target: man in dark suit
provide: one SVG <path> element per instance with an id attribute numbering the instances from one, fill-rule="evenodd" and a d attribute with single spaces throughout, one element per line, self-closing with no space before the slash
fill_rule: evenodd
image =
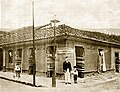
<path id="1" fill-rule="evenodd" d="M 69 62 L 68 57 L 66 57 L 64 62 L 63 63 L 63 70 L 65 74 L 65 84 L 71 84 L 70 79 L 71 66 L 71 63 Z"/>

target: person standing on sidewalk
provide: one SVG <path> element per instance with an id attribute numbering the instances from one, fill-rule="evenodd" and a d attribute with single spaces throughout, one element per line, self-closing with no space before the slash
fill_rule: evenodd
<path id="1" fill-rule="evenodd" d="M 77 66 L 74 66 L 74 83 L 76 84 L 77 83 L 77 79 L 78 75 Z"/>
<path id="2" fill-rule="evenodd" d="M 15 68 L 16 76 L 17 77 L 19 78 L 20 76 L 21 69 L 19 64 L 16 64 Z"/>
<path id="3" fill-rule="evenodd" d="M 65 84 L 71 84 L 70 79 L 71 66 L 71 63 L 69 61 L 67 56 L 66 55 L 65 61 L 63 63 L 63 71 L 65 74 Z"/>

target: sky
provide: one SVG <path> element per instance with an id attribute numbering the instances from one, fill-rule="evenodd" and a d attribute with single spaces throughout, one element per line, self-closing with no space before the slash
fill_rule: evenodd
<path id="1" fill-rule="evenodd" d="M 66 24 L 72 27 L 80 29 L 85 28 L 120 28 L 120 0 L 34 0 L 35 8 L 34 6 L 35 16 L 35 26 L 39 26 L 42 25 L 47 24 L 51 21 L 50 20 L 57 18 L 60 22 L 59 24 Z M 0 22 L 0 26 L 1 28 L 5 28 L 14 29 L 26 26 L 31 26 L 32 24 L 32 0 L 0 0 L 1 7 L 0 8 L 0 15 L 1 13 Z"/>

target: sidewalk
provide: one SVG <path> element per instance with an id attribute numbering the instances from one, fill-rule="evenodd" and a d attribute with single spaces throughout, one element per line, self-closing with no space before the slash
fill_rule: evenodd
<path id="1" fill-rule="evenodd" d="M 97 75 L 89 77 L 89 76 L 85 78 L 78 78 L 78 84 L 74 84 L 73 82 L 73 78 L 71 81 L 71 84 L 69 85 L 65 85 L 64 80 L 60 80 L 56 79 L 56 87 L 59 88 L 68 88 L 66 87 L 70 88 L 68 87 L 73 88 L 78 87 L 85 88 L 96 85 L 101 83 L 105 83 L 106 82 L 116 80 L 119 76 L 120 78 L 120 73 L 112 74 L 114 73 L 104 73 Z M 0 71 L 0 78 L 2 78 L 8 80 L 17 82 L 25 84 L 30 85 L 32 86 L 33 82 L 33 76 L 31 75 L 25 74 L 21 74 L 21 76 L 18 80 L 18 78 L 15 78 L 12 76 L 16 74 L 12 72 L 4 72 Z M 49 78 L 36 76 L 36 86 L 39 87 L 43 87 L 48 88 L 52 87 L 52 78 Z"/>

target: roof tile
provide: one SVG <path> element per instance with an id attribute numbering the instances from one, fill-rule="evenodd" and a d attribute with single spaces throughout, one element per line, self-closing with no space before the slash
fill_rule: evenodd
<path id="1" fill-rule="evenodd" d="M 56 36 L 69 35 L 78 37 L 82 37 L 90 39 L 100 40 L 103 41 L 116 43 L 120 44 L 120 35 L 116 36 L 117 35 L 111 35 L 98 32 L 94 32 L 82 30 L 79 30 L 71 27 L 64 24 L 62 25 L 58 25 L 60 26 L 56 27 Z M 32 26 L 27 26 L 29 27 L 25 27 L 13 30 L 13 31 L 8 32 L 8 33 L 1 36 L 0 35 L 2 42 L 1 40 L 0 44 L 6 44 L 20 42 L 25 41 L 32 40 Z M 35 28 L 35 39 L 39 39 L 52 37 L 54 36 L 54 32 L 53 27 L 46 28 L 40 29 L 39 28 L 40 26 L 36 27 Z"/>

